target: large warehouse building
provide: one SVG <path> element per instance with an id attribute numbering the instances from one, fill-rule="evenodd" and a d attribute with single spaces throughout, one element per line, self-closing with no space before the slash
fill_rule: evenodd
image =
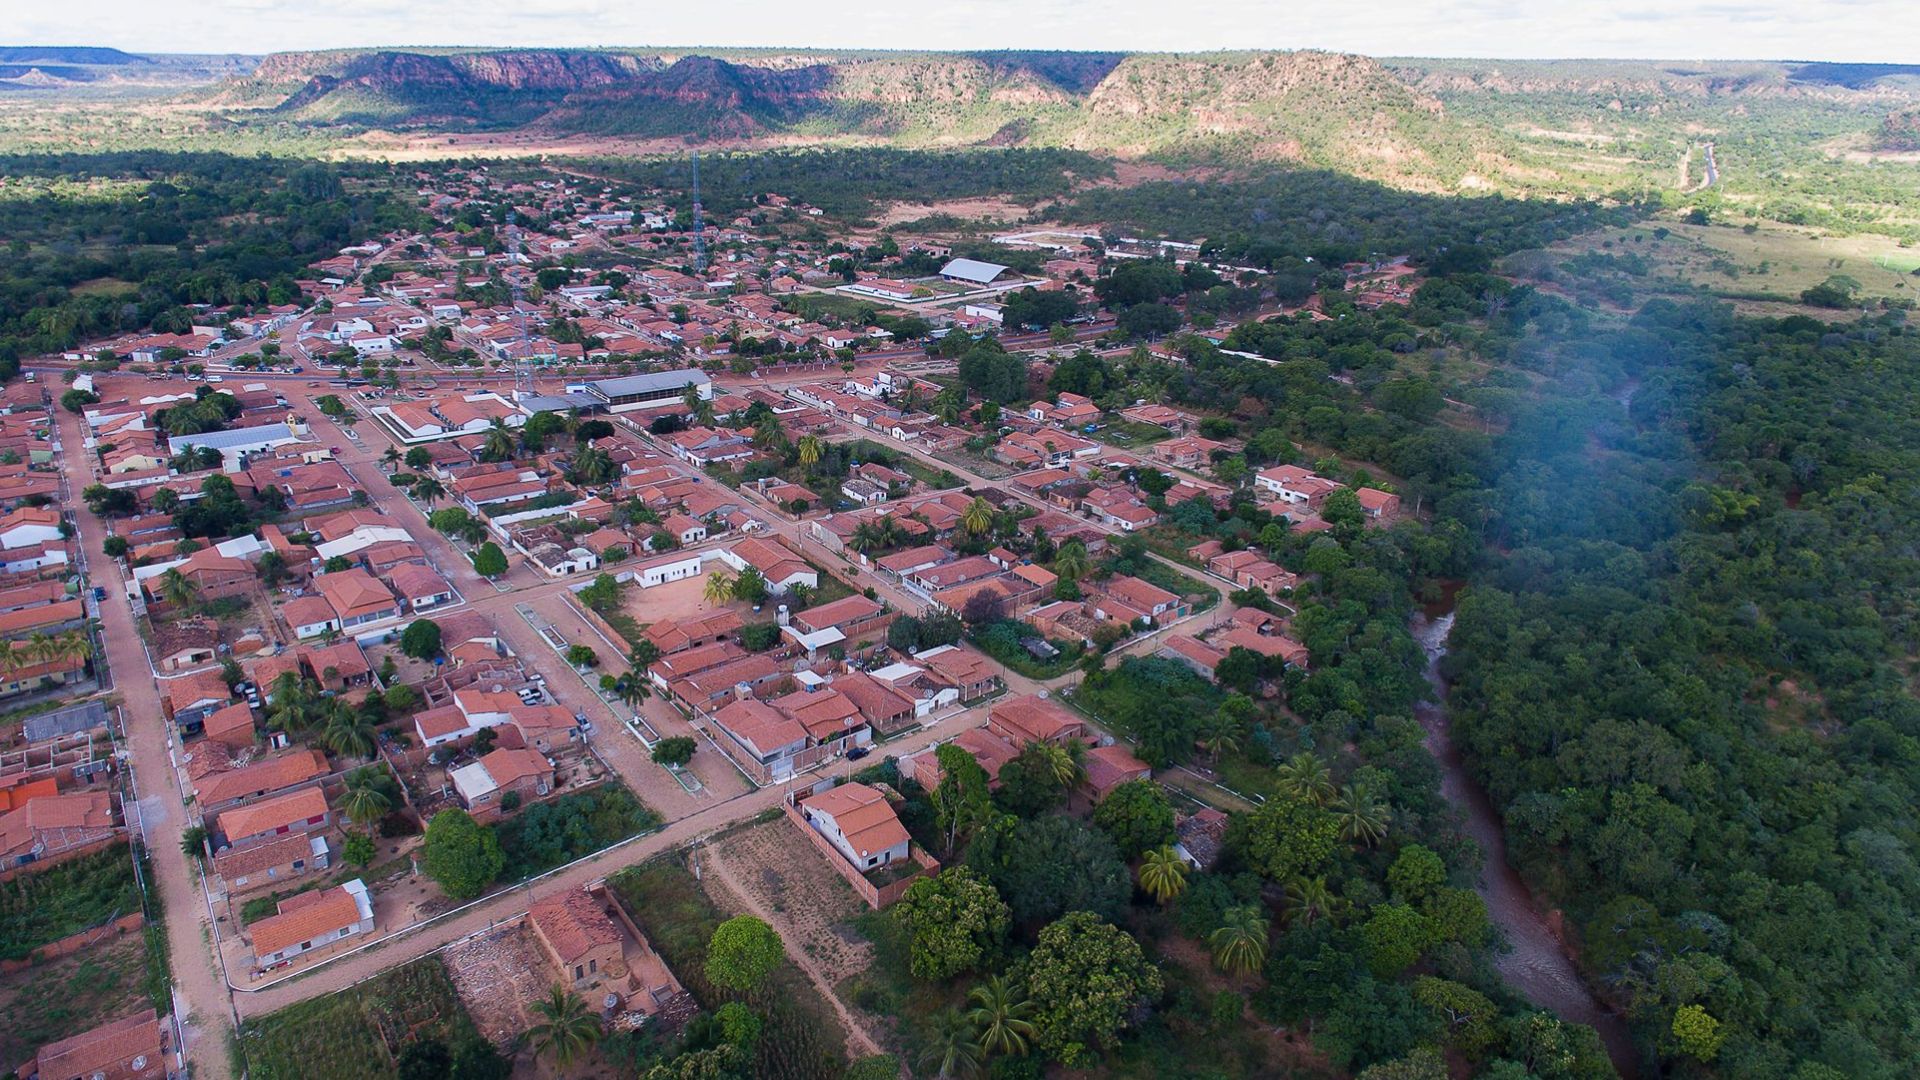
<path id="1" fill-rule="evenodd" d="M 584 389 L 586 393 L 603 404 L 608 411 L 614 413 L 653 408 L 682 401 L 689 386 L 696 387 L 702 400 L 713 400 L 713 386 L 711 378 L 704 372 L 697 369 L 681 369 L 586 382 Z"/>

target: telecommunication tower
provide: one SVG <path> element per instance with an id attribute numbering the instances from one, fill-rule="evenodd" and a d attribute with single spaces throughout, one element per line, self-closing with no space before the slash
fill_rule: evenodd
<path id="1" fill-rule="evenodd" d="M 517 212 L 510 208 L 507 215 L 509 262 L 509 280 L 517 332 L 510 357 L 514 373 L 514 396 L 516 400 L 535 396 L 534 375 L 531 357 L 531 344 L 526 322 L 524 276 L 521 271 L 522 255 L 521 232 L 517 222 Z"/>
<path id="2" fill-rule="evenodd" d="M 706 254 L 704 244 L 704 230 L 703 207 L 701 202 L 699 176 L 699 154 L 695 150 L 692 155 L 692 199 L 694 258 L 694 276 L 703 278 L 706 267 Z"/>

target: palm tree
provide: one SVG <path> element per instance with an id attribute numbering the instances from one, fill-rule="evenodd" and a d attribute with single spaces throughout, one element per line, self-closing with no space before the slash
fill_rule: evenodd
<path id="1" fill-rule="evenodd" d="M 50 640 L 45 658 L 49 661 L 65 661 L 77 664 L 86 660 L 92 653 L 91 645 L 84 633 L 78 630 L 73 630 L 62 634 Z"/>
<path id="2" fill-rule="evenodd" d="M 820 460 L 822 453 L 822 446 L 820 440 L 815 436 L 810 434 L 801 437 L 796 446 L 798 461 L 803 468 L 810 469 Z"/>
<path id="3" fill-rule="evenodd" d="M 336 698 L 330 707 L 322 740 L 333 752 L 352 757 L 371 757 L 375 746 L 373 726 L 364 714 Z"/>
<path id="4" fill-rule="evenodd" d="M 725 572 L 716 570 L 708 575 L 704 588 L 704 596 L 707 601 L 715 605 L 724 604 L 733 598 L 734 578 Z"/>
<path id="5" fill-rule="evenodd" d="M 769 415 L 756 427 L 752 442 L 755 447 L 762 450 L 773 451 L 785 445 L 786 437 L 776 417 Z"/>
<path id="6" fill-rule="evenodd" d="M 981 1046 L 975 1039 L 973 1026 L 958 1009 L 949 1008 L 934 1016 L 932 1036 L 920 1056 L 920 1065 L 937 1077 L 966 1077 L 979 1072 L 982 1054 Z"/>
<path id="7" fill-rule="evenodd" d="M 51 660 L 54 647 L 52 636 L 44 632 L 35 632 L 19 647 L 24 666 L 34 666 L 46 663 Z"/>
<path id="8" fill-rule="evenodd" d="M 588 445 L 580 449 L 574 456 L 569 478 L 575 482 L 591 486 L 596 486 L 607 482 L 615 472 L 615 466 L 610 456 L 604 451 Z"/>
<path id="9" fill-rule="evenodd" d="M 507 426 L 504 417 L 494 417 L 482 445 L 481 455 L 484 459 L 492 461 L 505 461 L 513 458 L 519 442 L 513 433 Z"/>
<path id="10" fill-rule="evenodd" d="M 961 524 L 969 535 L 978 536 L 984 534 L 992 527 L 994 519 L 994 507 L 982 497 L 976 496 L 962 515 Z"/>
<path id="11" fill-rule="evenodd" d="M 352 823 L 367 828 L 384 817 L 391 808 L 391 799 L 375 785 L 378 777 L 372 766 L 354 771 L 347 776 L 345 789 L 340 804 L 341 810 Z"/>
<path id="12" fill-rule="evenodd" d="M 303 731 L 308 725 L 312 699 L 306 688 L 293 672 L 283 672 L 274 680 L 269 697 L 272 709 L 267 718 L 270 725 L 279 730 L 291 732 Z"/>
<path id="13" fill-rule="evenodd" d="M 1318 919 L 1336 917 L 1343 903 L 1328 887 L 1324 877 L 1312 877 L 1296 876 L 1288 880 L 1285 886 L 1285 901 L 1290 921 L 1303 926 L 1309 926 Z"/>
<path id="14" fill-rule="evenodd" d="M 1263 965 L 1267 944 L 1268 923 L 1258 904 L 1230 908 L 1226 913 L 1223 925 L 1209 936 L 1216 965 L 1223 971 L 1232 974 L 1256 971 Z"/>
<path id="15" fill-rule="evenodd" d="M 387 467 L 389 472 L 392 472 L 401 460 L 401 455 L 396 447 L 390 445 L 382 456 L 382 462 Z"/>
<path id="16" fill-rule="evenodd" d="M 883 525 L 873 519 L 860 521 L 855 527 L 850 539 L 850 545 L 858 552 L 864 554 L 884 545 L 886 533 Z"/>
<path id="17" fill-rule="evenodd" d="M 534 1004 L 533 1010 L 542 1019 L 528 1031 L 537 1055 L 552 1050 L 557 1067 L 563 1071 L 580 1055 L 596 1045 L 602 1034 L 601 1023 L 580 998 L 556 984 L 551 989 L 548 997 Z"/>
<path id="18" fill-rule="evenodd" d="M 1084 773 L 1079 759 L 1084 753 L 1084 746 L 1076 741 L 1071 744 L 1073 749 L 1057 745 L 1037 743 L 1032 744 L 1045 763 L 1053 779 L 1064 789 L 1072 789 Z"/>
<path id="19" fill-rule="evenodd" d="M 1034 1011 L 1034 1005 L 1020 992 L 1008 986 L 1003 976 L 995 975 L 969 992 L 969 1000 L 975 1004 L 968 1015 L 976 1033 L 977 1042 L 986 1054 L 999 1056 L 1025 1056 L 1034 1033 L 1034 1026 L 1029 1018 Z"/>
<path id="20" fill-rule="evenodd" d="M 1061 546 L 1057 551 L 1052 569 L 1055 574 L 1062 579 L 1070 581 L 1077 581 L 1088 573 L 1091 567 L 1087 552 L 1084 545 L 1076 540 Z"/>
<path id="21" fill-rule="evenodd" d="M 1216 712 L 1203 720 L 1200 733 L 1199 744 L 1207 754 L 1211 763 L 1217 765 L 1222 756 L 1236 752 L 1239 747 L 1239 724 L 1232 718 L 1223 713 Z"/>
<path id="22" fill-rule="evenodd" d="M 1139 871 L 1140 887 L 1162 905 L 1169 903 L 1183 893 L 1187 886 L 1187 864 L 1170 845 L 1145 852 Z"/>
<path id="23" fill-rule="evenodd" d="M 438 479 L 430 475 L 422 475 L 414 482 L 413 489 L 414 497 L 424 504 L 427 508 L 431 508 L 435 501 L 446 494 L 446 489 Z"/>
<path id="24" fill-rule="evenodd" d="M 181 573 L 176 567 L 163 572 L 159 577 L 158 588 L 161 598 L 173 607 L 184 608 L 192 604 L 199 592 L 198 584 Z"/>
<path id="25" fill-rule="evenodd" d="M 620 676 L 615 680 L 614 691 L 618 698 L 631 709 L 637 709 L 638 704 L 647 700 L 651 692 L 646 680 L 635 673 L 630 672 Z"/>
<path id="26" fill-rule="evenodd" d="M 1280 789 L 1295 798 L 1318 805 L 1325 805 L 1335 793 L 1334 785 L 1324 762 L 1310 751 L 1302 751 L 1292 756 L 1276 770 Z"/>
<path id="27" fill-rule="evenodd" d="M 1342 839 L 1369 847 L 1383 838 L 1389 825 L 1392 809 L 1383 801 L 1375 798 L 1364 783 L 1353 783 L 1343 787 L 1333 805 L 1334 812 L 1339 819 Z"/>

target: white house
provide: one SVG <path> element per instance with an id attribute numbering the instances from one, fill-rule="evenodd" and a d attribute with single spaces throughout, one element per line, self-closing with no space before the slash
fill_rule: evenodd
<path id="1" fill-rule="evenodd" d="M 59 541 L 62 537 L 61 527 L 62 517 L 57 510 L 40 507 L 22 507 L 0 518 L 0 549 L 10 550 Z"/>
<path id="2" fill-rule="evenodd" d="M 1255 483 L 1258 490 L 1272 494 L 1288 504 L 1317 506 L 1332 492 L 1345 486 L 1297 466 L 1283 465 L 1261 470 L 1256 474 Z"/>
<path id="3" fill-rule="evenodd" d="M 910 837 L 891 806 L 879 791 L 862 783 L 850 782 L 801 800 L 798 807 L 803 818 L 857 868 L 865 870 L 905 859 L 909 856 Z"/>
<path id="4" fill-rule="evenodd" d="M 703 557 L 701 552 L 678 552 L 644 562 L 625 572 L 632 575 L 632 580 L 644 588 L 697 576 L 702 572 Z"/>

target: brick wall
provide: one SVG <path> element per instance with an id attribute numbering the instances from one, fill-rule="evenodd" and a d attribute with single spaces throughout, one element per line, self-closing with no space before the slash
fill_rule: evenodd
<path id="1" fill-rule="evenodd" d="M 10 974 L 78 952 L 102 940 L 142 929 L 145 924 L 143 913 L 135 912 L 101 926 L 40 946 L 26 959 L 0 960 L 0 974 Z"/>

